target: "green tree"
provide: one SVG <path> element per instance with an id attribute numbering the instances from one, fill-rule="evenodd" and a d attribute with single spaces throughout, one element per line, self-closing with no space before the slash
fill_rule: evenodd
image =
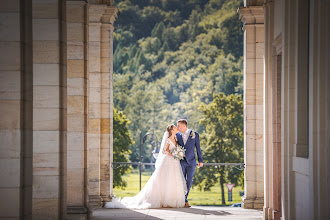
<path id="1" fill-rule="evenodd" d="M 128 126 L 130 122 L 126 117 L 123 112 L 119 111 L 119 112 L 115 109 L 113 109 L 113 127 L 114 129 L 113 134 L 114 138 L 113 147 L 113 160 L 116 162 L 129 162 L 129 156 L 131 152 L 129 149 L 129 146 L 134 143 L 130 136 L 130 133 L 128 129 Z M 122 175 L 126 172 L 127 172 L 132 168 L 129 166 L 122 166 L 114 170 L 114 187 L 118 187 L 125 188 L 127 184 L 122 178 Z"/>
<path id="2" fill-rule="evenodd" d="M 242 94 L 243 82 L 242 36 L 241 23 L 237 17 L 236 9 L 242 4 L 242 0 L 115 0 L 115 4 L 119 7 L 121 14 L 115 23 L 114 42 L 114 105 L 118 110 L 122 110 L 132 122 L 128 127 L 133 139 L 137 143 L 130 146 L 132 153 L 130 157 L 131 161 L 139 161 L 139 131 L 145 132 L 150 131 L 156 133 L 160 140 L 167 124 L 176 122 L 177 118 L 187 118 L 189 122 L 189 127 L 202 134 L 206 127 L 198 122 L 203 116 L 202 110 L 198 108 L 201 103 L 209 104 L 213 99 L 213 94 L 222 92 L 226 94 Z M 151 151 L 147 145 L 143 148 L 144 162 L 149 162 L 149 155 Z"/>
<path id="3" fill-rule="evenodd" d="M 201 146 L 205 146 L 203 149 L 203 157 L 205 162 L 214 163 L 242 163 L 244 151 L 243 146 L 243 102 L 241 96 L 232 94 L 227 96 L 223 93 L 213 95 L 213 101 L 208 104 L 202 104 L 200 108 L 203 114 L 203 118 L 199 122 L 205 126 L 206 130 L 202 135 L 201 142 Z M 224 188 L 224 184 L 228 182 L 234 183 L 237 185 L 242 185 L 242 172 L 230 171 L 225 166 L 217 166 L 204 169 L 199 169 L 196 176 L 196 182 L 200 189 L 208 190 L 215 185 L 216 181 L 219 181 L 222 195 L 222 204 L 225 205 Z"/>
<path id="4" fill-rule="evenodd" d="M 161 39 L 162 37 L 163 32 L 165 28 L 165 26 L 163 22 L 159 22 L 161 23 L 156 24 L 153 30 L 152 31 L 151 36 L 153 37 L 157 37 L 155 38 Z"/>

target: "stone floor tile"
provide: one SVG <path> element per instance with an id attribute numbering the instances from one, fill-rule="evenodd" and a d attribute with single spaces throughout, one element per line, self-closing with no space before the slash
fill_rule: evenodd
<path id="1" fill-rule="evenodd" d="M 185 208 L 173 209 L 169 208 L 157 209 L 140 210 L 122 209 L 100 209 L 96 210 L 93 214 L 93 219 L 97 220 L 110 219 L 145 219 L 160 220 L 158 219 L 167 220 L 192 220 L 215 219 L 231 220 L 240 219 L 245 219 L 252 220 L 256 219 L 261 220 L 263 215 L 262 216 L 262 211 L 249 209 L 227 207 L 211 206 L 193 206 L 190 208 Z"/>

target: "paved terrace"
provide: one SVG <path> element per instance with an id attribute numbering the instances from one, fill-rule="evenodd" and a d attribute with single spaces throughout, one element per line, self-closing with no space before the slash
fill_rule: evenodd
<path id="1" fill-rule="evenodd" d="M 191 220 L 214 219 L 223 219 L 233 220 L 248 219 L 250 220 L 255 219 L 262 220 L 262 211 L 257 210 L 245 209 L 237 207 L 230 207 L 208 206 L 193 206 L 190 208 L 175 208 L 151 209 L 143 210 L 121 209 L 104 209 L 104 208 L 96 210 L 93 214 L 93 220 L 120 219 L 150 219 L 154 220 L 165 219 Z"/>

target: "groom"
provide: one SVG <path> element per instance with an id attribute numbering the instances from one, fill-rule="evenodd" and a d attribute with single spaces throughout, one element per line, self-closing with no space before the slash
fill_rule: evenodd
<path id="1" fill-rule="evenodd" d="M 178 142 L 179 145 L 183 146 L 186 150 L 184 159 L 180 161 L 184 177 L 185 177 L 187 186 L 187 193 L 185 196 L 185 207 L 191 207 L 188 202 L 187 198 L 191 187 L 192 185 L 193 179 L 196 163 L 195 152 L 195 148 L 196 148 L 198 160 L 198 166 L 201 167 L 203 166 L 203 161 L 200 146 L 199 135 L 198 133 L 193 131 L 187 127 L 187 120 L 185 119 L 181 119 L 177 121 L 177 128 L 179 132 L 179 133 L 176 134 L 176 138 Z"/>

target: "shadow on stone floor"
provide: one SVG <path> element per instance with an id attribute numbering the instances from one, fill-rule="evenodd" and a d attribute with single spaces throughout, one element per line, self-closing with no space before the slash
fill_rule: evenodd
<path id="1" fill-rule="evenodd" d="M 92 219 L 96 220 L 115 219 L 119 220 L 120 219 L 124 220 L 133 219 L 149 219 L 156 220 L 163 219 L 190 220 L 199 220 L 214 219 L 229 220 L 227 219 L 236 220 L 248 219 L 251 220 L 262 220 L 262 211 L 248 209 L 227 207 L 207 206 L 194 206 L 190 208 L 171 208 L 149 209 L 143 210 L 121 209 L 107 209 L 103 208 L 95 210 Z"/>
<path id="2" fill-rule="evenodd" d="M 232 213 L 226 211 L 214 210 L 209 210 L 201 208 L 197 208 L 192 207 L 188 208 L 172 209 L 168 209 L 166 210 L 172 211 L 176 211 L 186 213 L 202 215 L 216 215 L 214 216 L 220 215 L 224 216 L 228 215 L 232 215 Z"/>
<path id="3" fill-rule="evenodd" d="M 163 218 L 159 218 L 152 216 L 148 216 L 148 214 L 149 210 L 137 210 L 137 211 L 129 209 L 109 209 L 102 208 L 95 210 L 92 215 L 92 219 L 95 220 L 103 220 L 122 219 L 146 219 L 159 220 Z"/>

